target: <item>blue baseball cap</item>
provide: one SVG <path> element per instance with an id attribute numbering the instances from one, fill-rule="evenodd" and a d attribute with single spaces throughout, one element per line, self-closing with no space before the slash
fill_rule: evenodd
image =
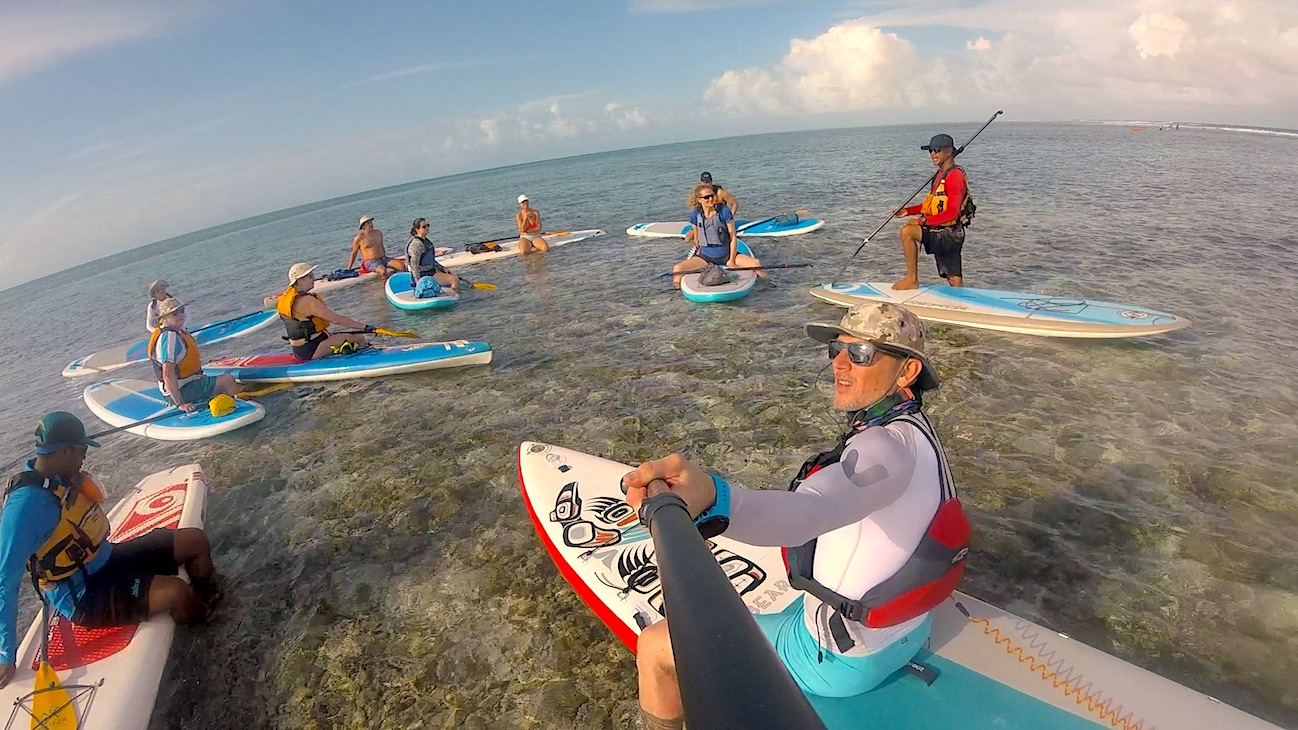
<path id="1" fill-rule="evenodd" d="M 50 413 L 42 418 L 35 431 L 37 453 L 43 455 L 55 453 L 64 445 L 82 445 L 90 447 L 99 447 L 98 443 L 87 436 L 83 423 L 71 413 L 59 411 Z"/>

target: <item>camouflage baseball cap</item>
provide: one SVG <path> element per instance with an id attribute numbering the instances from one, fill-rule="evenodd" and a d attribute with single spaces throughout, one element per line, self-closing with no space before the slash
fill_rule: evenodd
<path id="1" fill-rule="evenodd" d="M 935 369 L 926 354 L 923 326 L 915 315 L 904 308 L 885 302 L 865 302 L 851 307 L 838 324 L 818 323 L 809 323 L 805 325 L 806 334 L 819 342 L 828 343 L 844 334 L 867 341 L 886 351 L 916 358 L 922 363 L 922 369 L 915 386 L 924 390 L 936 389 L 940 383 Z"/>

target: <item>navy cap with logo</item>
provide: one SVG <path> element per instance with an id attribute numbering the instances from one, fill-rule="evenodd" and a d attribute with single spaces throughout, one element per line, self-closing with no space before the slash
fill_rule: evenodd
<path id="1" fill-rule="evenodd" d="M 921 146 L 920 150 L 927 151 L 934 151 L 949 148 L 954 148 L 954 141 L 952 137 L 946 134 L 939 134 L 932 137 L 930 141 L 927 145 Z"/>
<path id="2" fill-rule="evenodd" d="M 711 183 L 713 180 L 712 176 L 709 172 L 705 171 L 700 174 L 700 182 L 705 183 Z"/>
<path id="3" fill-rule="evenodd" d="M 59 411 L 50 413 L 43 417 L 35 431 L 37 453 L 43 455 L 55 453 L 64 445 L 80 445 L 98 447 L 99 444 L 87 436 L 83 423 L 73 414 Z"/>

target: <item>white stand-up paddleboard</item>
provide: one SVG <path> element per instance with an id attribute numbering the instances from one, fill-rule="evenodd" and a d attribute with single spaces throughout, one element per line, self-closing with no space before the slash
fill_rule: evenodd
<path id="1" fill-rule="evenodd" d="M 932 686 L 901 672 L 870 692 L 849 698 L 809 697 L 829 730 L 876 728 L 1000 728 L 1006 730 L 1093 730 L 1097 728 L 1203 730 L 1259 730 L 1275 726 L 1200 693 L 959 592 L 934 611 L 931 639 L 917 658 L 939 674 Z M 568 582 L 603 622 L 634 652 L 641 626 L 663 619 L 663 602 L 651 538 L 621 494 L 619 483 L 631 466 L 544 443 L 524 442 L 519 449 L 519 474 L 524 500 L 543 544 Z M 779 548 L 749 546 L 720 536 L 710 541 L 713 553 L 752 613 L 772 613 L 788 607 L 801 593 L 790 587 Z"/>
<path id="2" fill-rule="evenodd" d="M 71 362 L 61 373 L 66 377 L 76 377 L 101 374 L 147 360 L 149 336 L 139 341 L 100 352 Z M 217 343 L 254 332 L 268 326 L 278 318 L 274 311 L 259 311 L 231 319 L 202 326 L 190 331 L 199 346 Z"/>
<path id="3" fill-rule="evenodd" d="M 277 353 L 220 359 L 207 364 L 203 369 L 208 374 L 228 373 L 241 382 L 310 382 L 386 376 L 434 369 L 486 364 L 492 360 L 492 350 L 487 342 L 462 340 L 384 347 L 367 347 L 351 354 L 332 355 L 309 361 L 299 360 L 290 353 Z"/>
<path id="4" fill-rule="evenodd" d="M 773 220 L 758 219 L 755 225 L 745 220 L 735 220 L 737 232 L 747 237 L 785 237 L 807 233 L 820 229 L 824 224 L 823 220 L 814 219 L 798 220 L 794 223 L 785 223 L 779 219 Z M 682 238 L 693 228 L 692 224 L 686 221 L 658 222 L 636 224 L 626 230 L 627 236 L 642 237 L 664 237 Z"/>
<path id="5" fill-rule="evenodd" d="M 710 286 L 705 286 L 700 283 L 701 273 L 692 273 L 682 276 L 680 284 L 681 294 L 688 300 L 701 303 L 730 302 L 745 298 L 755 287 L 758 279 L 756 270 L 726 272 L 731 279 L 729 283 Z M 751 256 L 752 252 L 743 241 L 738 241 L 736 248 L 738 253 Z"/>
<path id="6" fill-rule="evenodd" d="M 76 730 L 144 730 L 149 724 L 175 630 L 174 621 L 164 613 L 137 625 L 87 630 L 58 615 L 50 625 L 49 662 L 73 701 L 76 712 Z M 112 526 L 111 541 L 120 542 L 144 535 L 156 528 L 204 527 L 207 486 L 198 463 L 152 474 L 125 495 L 107 515 Z M 16 659 L 17 672 L 11 683 L 0 691 L 0 705 L 11 709 L 6 730 L 26 730 L 31 727 L 30 699 L 21 699 L 32 692 L 40 653 L 42 622 L 38 616 L 22 640 Z"/>
<path id="7" fill-rule="evenodd" d="M 226 433 L 262 420 L 265 416 L 264 407 L 256 403 L 235 399 L 235 408 L 231 413 L 218 417 L 213 416 L 206 402 L 195 404 L 195 411 L 186 413 L 178 409 L 170 398 L 162 394 L 156 382 L 133 380 L 115 380 L 91 385 L 84 390 L 83 397 L 88 407 L 96 417 L 113 427 L 120 427 L 174 411 L 173 416 L 149 423 L 128 428 L 128 432 L 158 440 L 175 441 L 199 439 Z"/>
<path id="8" fill-rule="evenodd" d="M 499 242 L 500 250 L 476 254 L 463 250 L 445 255 L 438 253 L 438 262 L 448 268 L 498 260 L 520 255 L 518 238 L 509 241 Z M 541 234 L 549 245 L 550 249 L 604 235 L 605 231 L 597 229 L 588 229 L 563 232 Z"/>
<path id="9" fill-rule="evenodd" d="M 1050 337 L 1087 338 L 1120 338 L 1160 334 L 1189 327 L 1189 319 L 1132 305 L 1068 297 L 948 286 L 944 284 L 928 284 L 912 290 L 894 291 L 889 283 L 845 283 L 841 284 L 824 284 L 811 290 L 811 296 L 835 305 L 849 307 L 864 301 L 885 301 L 907 308 L 922 320 L 999 331 Z"/>

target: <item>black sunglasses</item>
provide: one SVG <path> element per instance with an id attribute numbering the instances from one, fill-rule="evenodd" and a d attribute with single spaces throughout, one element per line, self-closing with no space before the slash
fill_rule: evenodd
<path id="1" fill-rule="evenodd" d="M 711 193 L 707 195 L 700 195 L 698 199 L 703 200 L 711 199 L 714 197 Z"/>
<path id="2" fill-rule="evenodd" d="M 882 354 L 898 355 L 868 342 L 859 342 L 847 343 L 836 339 L 828 343 L 828 358 L 834 361 L 840 352 L 846 351 L 851 362 L 857 365 L 866 366 L 871 364 Z"/>

